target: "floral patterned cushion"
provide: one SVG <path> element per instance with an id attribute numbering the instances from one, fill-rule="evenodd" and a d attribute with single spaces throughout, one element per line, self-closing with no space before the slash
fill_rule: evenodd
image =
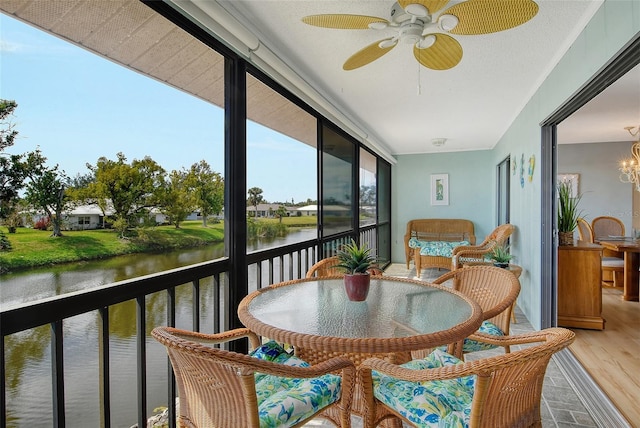
<path id="1" fill-rule="evenodd" d="M 287 378 L 271 375 L 256 373 L 256 390 L 260 422 L 260 427 L 284 427 L 293 426 L 299 422 L 306 419 L 321 409 L 336 401 L 340 398 L 341 382 L 340 376 L 328 374 L 315 378 L 305 379 Z M 288 353 L 276 342 L 270 341 L 253 351 L 250 355 L 265 360 L 292 366 L 309 367 L 308 363 Z"/>
<path id="2" fill-rule="evenodd" d="M 306 362 L 291 354 L 287 353 L 285 349 L 281 345 L 274 341 L 270 340 L 252 351 L 249 355 L 260 359 L 290 366 L 309 367 L 310 365 Z M 256 382 L 259 382 L 262 377 L 267 375 L 260 373 L 255 373 Z"/>
<path id="3" fill-rule="evenodd" d="M 475 382 L 475 375 L 456 379 L 421 382 L 402 381 L 372 370 L 372 375 L 375 397 L 383 403 L 397 411 L 411 422 L 421 427 L 463 427 L 468 426 L 469 422 Z M 416 370 L 440 367 L 462 363 L 459 359 L 443 351 L 436 349 L 424 359 L 413 360 L 401 366 Z"/>
<path id="4" fill-rule="evenodd" d="M 410 238 L 408 245 L 412 248 L 420 248 L 420 254 L 430 256 L 438 256 L 451 257 L 454 248 L 463 245 L 469 245 L 469 241 L 422 241 L 415 238 Z"/>
<path id="5" fill-rule="evenodd" d="M 464 341 L 463 346 L 463 353 L 466 353 L 478 351 L 493 349 L 497 347 L 496 345 L 486 343 L 466 338 Z M 489 334 L 495 336 L 503 336 L 504 332 L 500 328 L 494 324 L 488 321 L 483 321 L 478 331 L 482 333 Z"/>

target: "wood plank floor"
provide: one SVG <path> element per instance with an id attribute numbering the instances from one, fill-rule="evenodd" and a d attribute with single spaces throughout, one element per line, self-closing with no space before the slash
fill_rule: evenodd
<path id="1" fill-rule="evenodd" d="M 572 329 L 576 334 L 576 340 L 570 347 L 571 351 L 620 411 L 634 427 L 640 427 L 640 405 L 638 399 L 640 395 L 640 303 L 621 300 L 622 291 L 615 289 L 603 288 L 603 317 L 606 321 L 604 331 L 580 329 Z"/>

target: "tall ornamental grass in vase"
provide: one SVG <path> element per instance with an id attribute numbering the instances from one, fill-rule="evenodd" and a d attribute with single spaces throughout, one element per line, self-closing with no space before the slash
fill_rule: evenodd
<path id="1" fill-rule="evenodd" d="M 353 301 L 364 301 L 368 294 L 370 282 L 370 277 L 369 270 L 377 262 L 377 258 L 371 253 L 371 249 L 365 244 L 359 245 L 352 239 L 350 243 L 344 245 L 338 250 L 337 257 L 339 262 L 336 267 L 342 269 L 345 273 L 344 280 L 345 288 L 348 298 Z"/>
<path id="2" fill-rule="evenodd" d="M 559 198 L 558 207 L 558 217 L 557 219 L 559 235 L 559 245 L 564 246 L 573 245 L 574 239 L 574 231 L 577 227 L 578 223 L 578 219 L 581 215 L 581 211 L 578 210 L 578 205 L 581 199 L 581 195 L 572 196 L 571 183 L 562 181 L 558 184 L 558 194 Z"/>

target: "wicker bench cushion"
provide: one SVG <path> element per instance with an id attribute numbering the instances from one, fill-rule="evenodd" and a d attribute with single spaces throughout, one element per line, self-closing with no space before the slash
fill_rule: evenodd
<path id="1" fill-rule="evenodd" d="M 416 238 L 411 238 L 409 241 L 409 247 L 414 248 L 420 248 L 420 255 L 435 256 L 451 257 L 454 248 L 458 246 L 464 245 L 466 246 L 471 244 L 467 241 L 423 241 Z"/>
<path id="2" fill-rule="evenodd" d="M 374 394 L 377 399 L 397 411 L 406 418 L 419 426 L 430 427 L 449 427 L 468 426 L 469 422 L 475 382 L 475 376 L 469 376 L 455 379 L 420 382 L 400 381 L 392 377 L 372 371 Z M 443 351 L 436 349 L 424 359 L 413 360 L 401 366 L 418 370 L 442 367 L 462 363 L 459 359 Z"/>
<path id="3" fill-rule="evenodd" d="M 304 379 L 287 378 L 256 373 L 256 391 L 260 422 L 260 427 L 293 426 L 311 416 L 321 409 L 335 402 L 340 398 L 341 384 L 340 376 L 328 374 L 316 378 Z M 308 363 L 288 353 L 276 342 L 270 341 L 251 352 L 251 356 L 291 366 L 308 367 Z"/>

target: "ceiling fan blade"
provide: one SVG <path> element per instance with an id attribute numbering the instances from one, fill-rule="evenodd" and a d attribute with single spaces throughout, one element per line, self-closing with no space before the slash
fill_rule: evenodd
<path id="1" fill-rule="evenodd" d="M 302 18 L 302 21 L 307 24 L 319 27 L 338 29 L 370 29 L 369 24 L 376 23 L 390 24 L 387 20 L 382 18 L 362 15 L 336 14 L 322 14 L 320 15 L 311 15 Z"/>
<path id="2" fill-rule="evenodd" d="M 454 67 L 459 63 L 462 58 L 463 52 L 462 48 L 458 41 L 452 37 L 445 34 L 435 33 L 436 41 L 429 48 L 421 49 L 414 45 L 414 55 L 419 63 L 428 68 L 435 70 L 446 70 Z"/>
<path id="3" fill-rule="evenodd" d="M 422 5 L 427 8 L 429 14 L 432 14 L 443 8 L 450 0 L 398 0 L 398 4 L 404 9 L 411 4 L 418 4 Z"/>
<path id="4" fill-rule="evenodd" d="M 470 0 L 454 5 L 442 13 L 456 16 L 459 20 L 457 26 L 452 29 L 449 33 L 463 35 L 475 35 L 493 33 L 509 29 L 525 23 L 531 19 L 537 14 L 539 7 L 533 0 L 512 0 L 506 1 L 484 0 Z"/>
<path id="5" fill-rule="evenodd" d="M 395 47 L 397 44 L 392 44 L 388 47 L 381 48 L 379 44 L 384 41 L 390 41 L 394 38 L 389 38 L 374 43 L 362 49 L 354 54 L 344 63 L 343 68 L 345 71 L 353 70 L 368 64 L 381 57 Z"/>

